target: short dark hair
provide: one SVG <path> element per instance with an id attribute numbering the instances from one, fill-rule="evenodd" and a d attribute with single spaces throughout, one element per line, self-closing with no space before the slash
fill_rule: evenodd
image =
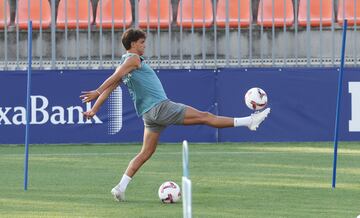
<path id="1" fill-rule="evenodd" d="M 126 50 L 129 50 L 131 47 L 131 43 L 134 42 L 138 41 L 140 39 L 146 39 L 146 34 L 143 30 L 136 28 L 129 28 L 123 33 L 122 38 L 122 43 Z"/>

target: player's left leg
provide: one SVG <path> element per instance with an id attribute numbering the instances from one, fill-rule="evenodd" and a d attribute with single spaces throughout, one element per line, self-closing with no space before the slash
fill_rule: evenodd
<path id="1" fill-rule="evenodd" d="M 130 177 L 133 177 L 138 170 L 152 155 L 155 152 L 161 132 L 152 131 L 147 128 L 144 129 L 143 144 L 141 150 L 130 162 L 127 169 L 125 173 Z"/>
<path id="2" fill-rule="evenodd" d="M 251 115 L 246 117 L 234 118 L 221 116 L 217 116 L 211 113 L 207 112 L 200 111 L 190 106 L 186 106 L 184 120 L 183 125 L 193 125 L 202 124 L 210 126 L 217 128 L 236 127 L 243 126 L 247 127 L 251 130 L 256 130 L 258 127 L 264 120 L 270 112 L 270 107 L 260 112 L 251 114 Z"/>
<path id="3" fill-rule="evenodd" d="M 125 193 L 127 186 L 135 174 L 145 162 L 149 159 L 155 151 L 157 146 L 160 135 L 160 132 L 158 132 L 152 131 L 146 128 L 145 127 L 144 132 L 143 145 L 141 150 L 129 163 L 127 169 L 121 179 L 118 185 L 115 186 L 111 191 L 112 194 L 117 201 L 124 201 L 125 199 Z"/>

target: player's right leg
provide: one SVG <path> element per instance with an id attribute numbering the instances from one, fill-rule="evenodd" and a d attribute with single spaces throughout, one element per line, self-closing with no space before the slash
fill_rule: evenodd
<path id="1" fill-rule="evenodd" d="M 183 124 L 186 125 L 196 125 L 200 124 L 207 125 L 217 128 L 234 127 L 234 118 L 219 116 L 217 116 L 209 112 L 206 112 L 200 111 L 192 107 L 188 106 L 186 106 L 184 119 Z"/>
<path id="2" fill-rule="evenodd" d="M 251 123 L 248 127 L 250 130 L 255 131 L 259 126 L 265 119 L 267 117 L 271 110 L 270 108 L 266 108 L 265 110 L 253 113 L 252 115 L 251 113 Z"/>
<path id="3" fill-rule="evenodd" d="M 155 151 L 158 143 L 159 135 L 160 137 L 160 132 L 152 131 L 147 128 L 145 128 L 144 133 L 143 145 L 141 151 L 130 161 L 128 166 L 119 184 L 114 187 L 111 191 L 112 194 L 117 201 L 124 201 L 125 199 L 125 192 L 128 184 L 131 180 L 131 179 L 139 169 L 152 155 Z"/>
<path id="4" fill-rule="evenodd" d="M 207 112 L 200 111 L 190 106 L 186 106 L 186 109 L 183 124 L 186 125 L 193 125 L 202 124 L 210 126 L 217 128 L 236 127 L 241 126 L 247 126 L 250 130 L 255 131 L 268 115 L 270 112 L 270 107 L 260 112 L 254 113 L 247 117 L 233 118 L 221 116 L 217 116 L 211 113 Z"/>

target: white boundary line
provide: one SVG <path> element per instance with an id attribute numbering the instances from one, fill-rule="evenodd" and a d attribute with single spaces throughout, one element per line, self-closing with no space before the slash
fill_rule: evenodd
<path id="1" fill-rule="evenodd" d="M 136 152 L 116 152 L 114 153 L 43 153 L 45 154 L 37 153 L 31 153 L 31 156 L 41 157 L 42 156 L 46 157 L 47 156 L 100 156 L 131 155 L 135 155 L 138 153 Z M 216 155 L 221 154 L 235 155 L 244 154 L 259 154 L 280 153 L 286 153 L 288 152 L 280 151 L 265 151 L 267 152 L 259 151 L 248 151 L 240 152 L 236 151 L 232 152 L 225 152 L 207 151 L 201 152 L 203 151 L 199 151 L 197 152 L 191 152 L 191 155 L 200 155 L 207 154 L 211 155 L 216 154 Z M 160 151 L 155 154 L 157 155 L 179 155 L 183 153 L 181 152 L 162 152 Z M 23 154 L 0 154 L 0 157 L 4 157 L 8 156 L 10 157 L 19 156 L 23 157 Z"/>

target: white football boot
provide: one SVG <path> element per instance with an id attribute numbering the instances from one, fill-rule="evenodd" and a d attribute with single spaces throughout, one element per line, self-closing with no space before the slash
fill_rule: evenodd
<path id="1" fill-rule="evenodd" d="M 125 192 L 121 192 L 116 185 L 111 191 L 111 193 L 116 201 L 125 201 Z"/>
<path id="2" fill-rule="evenodd" d="M 253 131 L 257 131 L 256 130 L 262 122 L 263 122 L 270 112 L 270 108 L 266 108 L 266 109 L 260 112 L 257 111 L 252 114 L 251 115 L 251 122 L 248 128 Z"/>

